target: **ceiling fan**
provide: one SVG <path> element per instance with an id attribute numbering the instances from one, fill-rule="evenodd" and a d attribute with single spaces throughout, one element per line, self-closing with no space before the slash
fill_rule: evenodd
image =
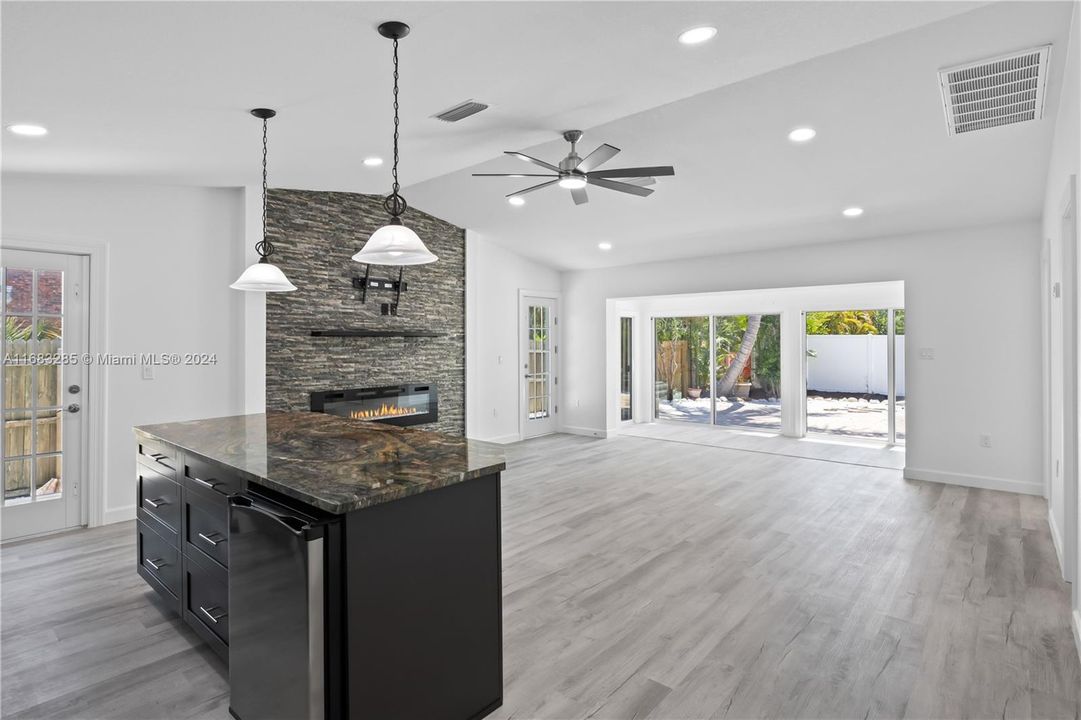
<path id="1" fill-rule="evenodd" d="M 509 151 L 505 153 L 546 169 L 550 173 L 473 173 L 476 177 L 554 178 L 505 196 L 510 199 L 556 184 L 570 191 L 575 203 L 580 205 L 589 202 L 585 186 L 590 185 L 644 197 L 650 195 L 654 190 L 645 186 L 655 184 L 655 176 L 673 176 L 675 169 L 671 166 L 660 166 L 596 170 L 601 165 L 614 157 L 621 150 L 609 144 L 602 144 L 584 158 L 579 157 L 575 147 L 584 134 L 579 130 L 571 130 L 563 132 L 563 137 L 571 146 L 569 154 L 555 165 L 521 153 Z"/>

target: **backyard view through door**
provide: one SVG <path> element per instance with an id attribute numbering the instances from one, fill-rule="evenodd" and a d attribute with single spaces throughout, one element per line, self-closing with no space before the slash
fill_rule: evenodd
<path id="1" fill-rule="evenodd" d="M 555 386 L 558 381 L 555 362 L 558 346 L 554 340 L 554 330 L 557 324 L 554 299 L 524 296 L 521 301 L 523 340 L 521 355 L 524 372 L 522 390 L 523 402 L 522 437 L 531 437 L 551 433 L 557 429 L 554 416 L 558 409 L 555 402 Z"/>
<path id="2" fill-rule="evenodd" d="M 690 421 L 704 424 L 759 429 L 774 432 L 781 431 L 780 342 L 780 315 L 747 314 L 740 315 L 655 318 L 654 322 L 656 355 L 655 412 L 657 419 Z"/>
<path id="3" fill-rule="evenodd" d="M 904 340 L 905 320 L 904 309 L 877 309 L 806 312 L 806 428 L 809 433 L 823 433 L 838 437 L 878 440 L 901 445 L 905 438 Z"/>
<path id="4" fill-rule="evenodd" d="M 81 393 L 84 384 L 85 364 L 62 362 L 63 358 L 86 353 L 85 283 L 86 261 L 82 256 L 9 250 L 4 250 L 0 261 L 4 292 L 1 315 L 4 325 L 0 395 L 2 399 L 2 431 L 0 435 L 0 477 L 4 490 L 0 521 L 4 540 L 69 528 L 83 524 L 79 491 L 82 448 Z"/>

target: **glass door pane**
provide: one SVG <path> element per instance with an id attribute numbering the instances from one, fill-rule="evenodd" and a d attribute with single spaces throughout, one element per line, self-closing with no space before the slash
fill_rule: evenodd
<path id="1" fill-rule="evenodd" d="M 746 427 L 775 431 L 781 430 L 781 391 L 780 314 L 718 316 L 714 318 L 715 388 L 716 394 L 715 425 Z"/>
<path id="2" fill-rule="evenodd" d="M 62 467 L 62 369 L 58 362 L 63 351 L 64 273 L 60 270 L 3 267 L 4 304 L 0 313 L 4 324 L 2 393 L 3 399 L 0 439 L 3 461 L 0 471 L 4 485 L 3 506 L 9 506 L 41 502 L 61 498 L 63 494 Z"/>
<path id="3" fill-rule="evenodd" d="M 628 421 L 633 418 L 632 399 L 632 318 L 623 316 L 620 320 L 620 416 L 622 421 Z"/>
<path id="4" fill-rule="evenodd" d="M 895 321 L 895 407 L 895 443 L 904 444 L 905 436 L 905 309 L 898 309 L 894 311 Z"/>
<path id="5" fill-rule="evenodd" d="M 709 424 L 711 415 L 711 402 L 709 394 L 710 356 L 709 351 L 710 323 L 708 317 L 672 317 L 654 319 L 655 339 L 655 416 L 659 419 L 678 420 Z"/>
<path id="6" fill-rule="evenodd" d="M 551 411 L 551 394 L 550 379 L 551 369 L 550 314 L 548 306 L 542 305 L 529 305 L 527 313 L 529 322 L 528 331 L 528 355 L 527 380 L 528 420 L 539 420 L 549 418 Z"/>

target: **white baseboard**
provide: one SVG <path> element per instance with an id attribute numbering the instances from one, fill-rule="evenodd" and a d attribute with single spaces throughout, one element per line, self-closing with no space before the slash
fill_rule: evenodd
<path id="1" fill-rule="evenodd" d="M 136 515 L 136 505 L 131 505 L 126 507 L 106 509 L 103 513 L 102 518 L 102 524 L 104 525 L 127 521 L 135 519 Z"/>
<path id="2" fill-rule="evenodd" d="M 608 430 L 576 426 L 561 426 L 560 432 L 570 434 L 601 438 L 608 438 Z"/>
<path id="3" fill-rule="evenodd" d="M 1044 487 L 1039 483 L 1028 483 L 1008 479 L 932 470 L 905 467 L 903 473 L 905 479 L 926 481 L 984 489 L 1042 496 Z"/>

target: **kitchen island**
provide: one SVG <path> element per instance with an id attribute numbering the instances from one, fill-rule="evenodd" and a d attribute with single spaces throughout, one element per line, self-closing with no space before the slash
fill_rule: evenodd
<path id="1" fill-rule="evenodd" d="M 240 720 L 276 718 L 482 718 L 502 703 L 500 472 L 506 467 L 497 447 L 441 434 L 314 413 L 270 413 L 135 427 L 137 445 L 138 521 L 138 573 L 229 664 L 231 713 Z"/>

